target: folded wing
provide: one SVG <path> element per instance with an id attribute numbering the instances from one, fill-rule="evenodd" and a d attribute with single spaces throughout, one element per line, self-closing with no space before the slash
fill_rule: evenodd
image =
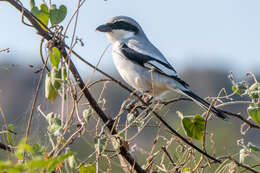
<path id="1" fill-rule="evenodd" d="M 146 68 L 151 69 L 152 69 L 158 73 L 169 77 L 172 78 L 180 83 L 185 87 L 188 87 L 189 85 L 179 77 L 177 73 L 173 67 L 167 62 L 165 58 L 157 58 L 159 57 L 149 55 L 149 53 L 145 54 L 143 51 L 142 53 L 129 47 L 127 44 L 123 43 L 122 43 L 120 47 L 121 51 L 125 57 L 126 57 L 133 62 Z"/>

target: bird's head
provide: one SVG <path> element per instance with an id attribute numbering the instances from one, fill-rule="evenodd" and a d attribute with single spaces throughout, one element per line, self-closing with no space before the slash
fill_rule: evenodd
<path id="1" fill-rule="evenodd" d="M 98 26 L 96 29 L 97 31 L 104 32 L 106 33 L 111 43 L 132 37 L 138 35 L 142 35 L 143 33 L 141 26 L 133 19 L 129 17 L 123 16 L 116 16 L 118 17 L 114 17 L 107 22 L 106 24 Z"/>

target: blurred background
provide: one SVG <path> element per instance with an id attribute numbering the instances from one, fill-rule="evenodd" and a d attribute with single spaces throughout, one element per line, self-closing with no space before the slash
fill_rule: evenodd
<path id="1" fill-rule="evenodd" d="M 141 25 L 152 43 L 159 48 L 180 74 L 191 86 L 192 90 L 196 92 L 203 97 L 216 96 L 220 89 L 225 88 L 230 94 L 232 85 L 227 76 L 232 71 L 237 81 L 248 79 L 252 82 L 250 78 L 246 77 L 246 72 L 252 72 L 259 76 L 260 53 L 259 49 L 260 41 L 260 25 L 259 21 L 260 15 L 259 7 L 260 1 L 256 0 L 247 1 L 241 0 L 198 0 L 194 1 L 190 0 L 166 0 L 162 1 L 134 0 L 129 1 L 113 0 L 101 1 L 88 0 L 81 8 L 76 34 L 84 43 L 83 47 L 79 44 L 73 49 L 88 61 L 95 65 L 108 43 L 105 35 L 94 30 L 97 26 L 104 23 L 112 17 L 119 15 L 129 16 L 137 20 Z M 6 2 L 0 2 L 0 19 L 1 23 L 0 32 L 0 49 L 10 48 L 10 53 L 0 53 L 0 105 L 3 109 L 8 123 L 14 123 L 17 133 L 23 135 L 25 130 L 25 123 L 28 117 L 39 75 L 33 72 L 41 67 L 39 52 L 40 38 L 33 28 L 23 25 L 21 21 L 21 15 L 16 9 Z M 235 141 L 243 137 L 240 133 L 240 122 L 233 118 L 227 122 L 216 119 L 209 124 L 209 131 L 214 133 L 218 152 L 225 151 L 230 153 L 239 152 Z M 107 99 L 106 112 L 112 116 L 118 112 L 122 102 L 129 95 L 115 85 L 109 84 L 103 96 Z M 200 113 L 200 109 L 192 103 L 178 103 L 170 107 L 169 123 L 173 124 L 178 129 L 180 121 L 175 112 L 178 110 L 186 114 L 197 112 Z M 121 80 L 111 60 L 111 46 L 103 56 L 99 68 Z M 35 139 L 41 139 L 45 135 L 47 123 L 39 113 L 35 112 L 33 127 L 35 134 Z M 140 147 L 149 146 L 155 131 L 148 128 L 139 135 L 135 141 Z M 60 110 L 55 104 L 48 101 L 44 98 L 44 88 L 42 87 L 37 105 L 41 104 L 43 110 Z M 66 25 L 77 7 L 77 1 L 54 1 L 58 4 L 65 4 L 68 8 L 68 15 L 61 25 Z M 78 60 L 72 57 L 82 76 L 87 80 L 93 70 Z M 260 135 L 251 129 L 245 137 L 246 142 L 251 141 L 256 144 L 260 145 Z M 234 112 L 242 112 L 243 117 L 247 117 L 246 106 L 238 105 L 225 108 Z M 69 29 L 67 43 L 69 44 L 73 29 L 73 24 Z M 93 89 L 93 93 L 99 93 L 102 86 Z M 21 1 L 25 7 L 29 8 L 29 1 Z M 238 96 L 236 100 L 249 100 Z M 98 79 L 103 76 L 96 74 L 94 79 Z M 42 2 L 36 1 L 38 5 Z M 84 103 L 81 108 L 84 109 Z"/>

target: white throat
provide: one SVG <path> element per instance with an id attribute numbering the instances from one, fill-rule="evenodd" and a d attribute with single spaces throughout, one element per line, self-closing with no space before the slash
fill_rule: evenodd
<path id="1" fill-rule="evenodd" d="M 121 41 L 121 40 L 130 38 L 134 36 L 135 34 L 132 32 L 124 30 L 114 30 L 111 32 L 107 32 L 107 36 L 110 41 L 112 44 L 117 41 Z"/>

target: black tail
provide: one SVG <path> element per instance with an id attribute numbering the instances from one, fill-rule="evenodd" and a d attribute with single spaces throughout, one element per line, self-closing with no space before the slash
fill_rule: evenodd
<path id="1" fill-rule="evenodd" d="M 196 94 L 189 90 L 182 90 L 183 94 L 187 95 L 189 97 L 205 109 L 208 110 L 210 105 L 210 104 L 203 99 L 196 95 Z M 217 116 L 223 119 L 227 119 L 228 117 L 223 113 L 213 106 L 211 108 L 211 112 L 215 114 Z"/>

